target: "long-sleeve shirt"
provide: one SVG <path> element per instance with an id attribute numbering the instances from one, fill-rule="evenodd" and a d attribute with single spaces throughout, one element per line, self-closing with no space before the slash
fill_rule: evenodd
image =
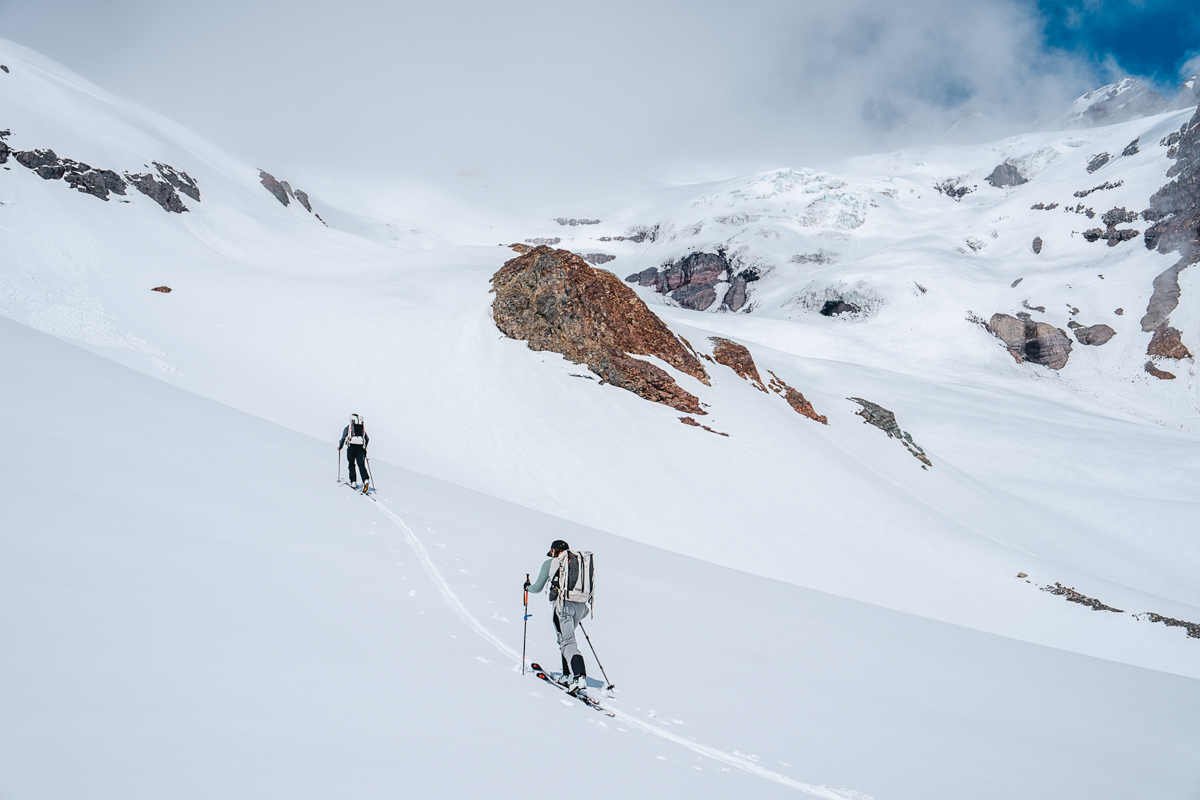
<path id="1" fill-rule="evenodd" d="M 343 432 L 341 439 L 339 442 L 338 449 L 341 450 L 345 443 L 347 438 L 349 437 L 350 429 L 349 425 L 347 425 Z M 364 442 L 363 446 L 365 447 L 369 445 L 369 437 L 364 430 L 363 439 L 364 437 Z"/>
<path id="2" fill-rule="evenodd" d="M 551 576 L 552 572 L 557 572 L 557 559 L 553 558 L 548 558 L 543 564 L 536 580 L 530 587 L 530 592 L 535 593 L 540 593 L 543 589 Z"/>

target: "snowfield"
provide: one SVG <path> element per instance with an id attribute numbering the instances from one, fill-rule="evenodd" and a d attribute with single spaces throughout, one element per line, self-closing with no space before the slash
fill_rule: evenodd
<path id="1" fill-rule="evenodd" d="M 12 152 L 42 149 L 124 176 L 167 164 L 195 179 L 201 197 L 174 214 L 134 188 L 103 201 L 8 159 L 0 170 L 0 431 L 4 444 L 0 693 L 0 797 L 528 796 L 570 785 L 582 796 L 909 798 L 1193 797 L 1200 793 L 1200 640 L 1143 614 L 1200 623 L 1200 542 L 1196 537 L 1200 421 L 1193 361 L 1165 359 L 1171 382 L 1147 375 L 1144 315 L 1154 278 L 1178 258 L 1146 250 L 1140 237 L 1110 247 L 1081 237 L 1110 208 L 1144 209 L 1172 163 L 1160 142 L 1192 117 L 1191 109 L 1086 130 L 1025 134 L 986 146 L 925 148 L 856 159 L 833 171 L 791 168 L 704 185 L 655 187 L 633 201 L 568 211 L 590 223 L 571 226 L 506 208 L 484 223 L 397 198 L 393 209 L 301 183 L 316 212 L 275 199 L 253 168 L 21 47 L 0 40 L 0 123 Z M 729 259 L 703 311 L 635 280 L 628 284 L 677 333 L 706 355 L 719 335 L 748 346 L 765 381 L 774 372 L 829 418 L 823 426 L 717 364 L 707 364 L 711 386 L 659 363 L 707 407 L 699 421 L 727 437 L 679 423 L 680 413 L 596 380 L 585 367 L 502 336 L 491 317 L 490 276 L 515 253 L 499 244 L 557 237 L 563 249 L 616 256 L 602 266 L 625 279 L 703 252 Z M 606 718 L 520 672 L 521 583 L 556 537 L 598 554 L 597 618 L 584 621 L 617 689 Z M 1101 347 L 1074 343 L 1063 370 L 1016 362 L 999 340 L 970 319 L 1025 312 L 1054 326 L 1109 324 L 1117 334 Z M 336 439 L 349 412 L 365 415 L 379 490 L 375 503 L 335 483 Z M 1192 354 L 1200 351 L 1200 276 L 1187 269 L 1171 322 Z M 548 606 L 532 599 L 531 659 L 558 668 Z M 932 466 L 861 417 L 858 397 L 889 409 Z M 1040 589 L 1059 583 L 1121 612 L 1096 610 Z M 996 189 L 986 179 L 1006 163 L 1027 182 Z M 741 275 L 746 293 L 741 311 L 721 310 Z M 824 317 L 831 301 L 857 310 Z"/>

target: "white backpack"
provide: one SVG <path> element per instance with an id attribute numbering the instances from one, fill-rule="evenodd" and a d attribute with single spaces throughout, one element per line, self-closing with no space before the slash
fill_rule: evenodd
<path id="1" fill-rule="evenodd" d="M 593 553 L 589 551 L 564 551 L 557 557 L 558 571 L 554 582 L 557 588 L 556 605 L 560 611 L 566 601 L 587 603 L 590 609 L 594 608 L 594 570 Z"/>
<path id="2" fill-rule="evenodd" d="M 352 415 L 348 428 L 347 444 L 355 445 L 365 445 L 365 424 L 358 415 Z"/>

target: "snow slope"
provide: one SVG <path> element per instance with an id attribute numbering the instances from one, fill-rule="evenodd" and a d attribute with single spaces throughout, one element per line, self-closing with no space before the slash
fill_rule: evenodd
<path id="1" fill-rule="evenodd" d="M 20 457 L 0 489 L 6 511 L 0 631 L 8 645 L 0 682 L 0 795 L 6 798 L 280 796 L 530 796 L 575 782 L 578 796 L 779 796 L 790 788 L 807 795 L 888 797 L 1182 796 L 1199 788 L 1194 774 L 1177 768 L 1200 743 L 1195 680 L 1018 642 L 734 571 L 577 525 L 375 461 L 379 505 L 333 483 L 329 445 L 164 384 L 11 321 L 0 320 L 4 452 Z M 538 566 L 545 543 L 558 535 L 603 555 L 603 590 L 588 629 L 618 690 L 610 720 L 519 674 L 521 578 Z M 544 597 L 531 604 L 530 654 L 550 664 L 555 650 Z"/>
<path id="2" fill-rule="evenodd" d="M 490 635 L 516 648 L 514 587 L 564 529 L 612 564 L 596 630 L 625 711 L 729 756 L 718 763 L 623 718 L 628 735 L 588 744 L 622 763 L 595 791 L 781 792 L 777 779 L 745 769 L 756 753 L 762 770 L 878 796 L 1140 795 L 1146 786 L 1173 797 L 1190 788 L 1197 640 L 1133 616 L 1144 611 L 1200 622 L 1194 487 L 1200 464 L 1194 375 L 1185 361 L 1174 383 L 1141 372 L 1147 338 L 1137 325 L 1153 279 L 1174 257 L 1079 239 L 1094 220 L 1061 210 L 1078 189 L 1125 181 L 1075 202 L 1142 209 L 1170 165 L 1158 143 L 1188 112 L 1066 134 L 1025 135 L 988 146 L 904 152 L 856 160 L 840 176 L 792 169 L 704 186 L 665 187 L 618 208 L 577 211 L 605 222 L 574 228 L 498 210 L 494 229 L 448 217 L 417 220 L 312 202 L 332 228 L 266 192 L 254 169 L 22 48 L 0 42 L 0 94 L 13 149 L 52 147 L 61 155 L 119 171 L 162 160 L 197 179 L 203 199 L 172 215 L 139 194 L 103 202 L 10 162 L 0 175 L 0 314 L 88 349 L 102 361 L 6 321 L 5 452 L 33 455 L 7 470 L 6 507 L 18 508 L 5 542 L 42 581 L 16 584 L 7 623 L 31 653 L 13 693 L 27 721 L 44 716 L 65 686 L 82 686 L 43 741 L 22 740 L 23 779 L 130 783 L 137 765 L 111 756 L 148 749 L 167 766 L 145 779 L 160 793 L 210 756 L 233 785 L 280 786 L 307 792 L 346 784 L 382 794 L 402 773 L 476 792 L 501 773 L 559 785 L 539 747 L 602 722 L 580 707 L 525 715 L 527 687 Z M 513 252 L 495 243 L 553 235 L 578 252 L 609 252 L 621 277 L 719 244 L 761 270 L 749 313 L 690 312 L 646 288 L 636 290 L 674 329 L 703 351 L 714 334 L 748 344 L 764 376 L 772 369 L 830 418 L 824 427 L 714 364 L 711 388 L 675 374 L 709 409 L 702 421 L 728 438 L 679 424 L 678 413 L 588 378 L 585 369 L 501 336 L 491 319 L 488 279 Z M 1018 363 L 967 315 L 1022 311 L 1024 299 L 1053 324 L 1108 322 L 1119 334 L 1102 349 L 1077 345 L 1061 373 Z M 366 415 L 385 494 L 403 525 L 332 485 L 333 442 L 350 410 Z M 856 415 L 855 396 L 885 405 L 932 459 L 931 469 Z M 822 317 L 803 298 L 831 290 L 874 298 L 871 315 L 855 320 Z M 476 625 L 443 604 L 410 549 L 412 531 Z M 92 772 L 56 769 L 67 731 L 90 731 Z M 1186 271 L 1175 323 L 1196 352 L 1195 274 Z M 48 447 L 27 421 L 48 409 L 82 422 Z M 1126 612 L 1100 613 L 1037 590 L 1058 581 Z M 1020 165 L 1030 183 L 995 190 L 982 179 L 1006 159 Z M 476 719 L 463 687 L 489 704 L 488 723 L 468 736 L 440 718 Z M 1118 153 L 1137 136 L 1142 151 L 1086 173 L 1095 152 Z M 635 225 L 660 226 L 655 240 L 600 242 Z M 67 612 L 94 594 L 111 599 L 89 622 Z M 931 188 L 951 178 L 978 188 L 957 202 Z M 445 762 L 447 741 L 473 754 L 469 772 Z M 677 763 L 665 778 L 645 742 L 658 742 Z M 728 767 L 727 785 L 677 775 Z M 71 631 L 74 650 L 56 650 L 44 631 Z M 1063 725 L 1104 734 L 1084 743 L 1059 735 Z M 748 667 L 771 677 L 770 688 L 747 688 Z M 538 648 L 552 655 L 542 610 Z M 432 743 L 395 723 L 438 732 Z M 159 706 L 138 693 L 158 685 Z"/>

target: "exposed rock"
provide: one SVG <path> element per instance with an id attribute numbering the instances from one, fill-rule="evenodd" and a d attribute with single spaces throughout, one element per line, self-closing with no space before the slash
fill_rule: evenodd
<path id="1" fill-rule="evenodd" d="M 1087 170 L 1088 174 L 1094 173 L 1098 169 L 1111 160 L 1112 156 L 1103 151 L 1102 154 L 1092 156 L 1092 160 L 1087 162 Z M 1077 193 L 1075 197 L 1079 197 Z"/>
<path id="2" fill-rule="evenodd" d="M 296 200 L 310 213 L 313 211 L 309 197 L 306 192 L 299 190 L 294 190 L 293 195 Z"/>
<path id="3" fill-rule="evenodd" d="M 189 211 L 180 198 L 174 187 L 167 182 L 151 174 L 127 174 L 126 178 L 131 185 L 160 205 L 166 212 L 181 213 Z"/>
<path id="4" fill-rule="evenodd" d="M 289 205 L 291 197 L 289 192 L 285 185 L 276 179 L 271 175 L 260 169 L 260 183 L 285 207 Z"/>
<path id="5" fill-rule="evenodd" d="M 862 417 L 865 423 L 870 424 L 884 431 L 891 438 L 897 439 L 909 452 L 926 466 L 932 466 L 931 462 L 926 456 L 922 448 L 917 445 L 910 435 L 899 428 L 894 413 L 872 402 L 859 398 L 847 398 L 861 405 L 861 409 L 856 414 Z"/>
<path id="6" fill-rule="evenodd" d="M 586 363 L 602 380 L 649 399 L 691 414 L 705 415 L 697 398 L 679 387 L 666 370 L 632 355 L 654 356 L 707 384 L 708 376 L 699 360 L 633 292 L 611 273 L 590 266 L 578 255 L 543 245 L 507 262 L 493 277 L 493 316 L 499 329 L 510 338 L 527 340 L 530 349 L 556 351 L 575 363 Z"/>
<path id="7" fill-rule="evenodd" d="M 728 433 L 717 431 L 706 425 L 703 425 L 697 422 L 694 418 L 688 417 L 679 417 L 680 421 L 685 424 L 690 426 L 697 427 L 714 434 L 725 437 L 729 437 Z"/>
<path id="8" fill-rule="evenodd" d="M 1182 359 L 1192 357 L 1186 346 L 1182 343 L 1180 331 L 1165 323 L 1155 330 L 1147 351 L 1147 355 L 1165 358 Z"/>
<path id="9" fill-rule="evenodd" d="M 716 253 L 699 252 L 690 254 L 674 262 L 666 262 L 659 269 L 649 268 L 626 278 L 626 282 L 636 282 L 643 286 L 653 286 L 657 292 L 667 294 L 685 308 L 701 311 L 708 309 L 716 301 L 718 284 L 729 283 L 720 307 L 725 310 L 738 311 L 743 307 L 746 301 L 748 283 L 760 278 L 756 269 L 748 268 L 734 276 L 734 269 L 723 248 L 718 248 Z"/>
<path id="10" fill-rule="evenodd" d="M 1046 204 L 1040 202 L 1031 206 L 1031 210 L 1053 210 L 1059 206 L 1059 203 L 1055 202 L 1054 203 Z"/>
<path id="11" fill-rule="evenodd" d="M 1123 316 L 1124 312 L 1123 308 L 1119 308 L 1115 309 L 1114 314 L 1118 316 Z"/>
<path id="12" fill-rule="evenodd" d="M 1073 330 L 1076 329 L 1083 328 L 1084 326 L 1074 320 L 1070 320 L 1067 324 L 1068 328 Z"/>
<path id="13" fill-rule="evenodd" d="M 1098 324 L 1087 327 L 1078 326 L 1078 323 L 1075 323 L 1073 332 L 1076 338 L 1081 344 L 1093 346 L 1099 346 L 1108 342 L 1117 333 L 1114 329 L 1105 324 Z"/>
<path id="14" fill-rule="evenodd" d="M 1018 363 L 1026 361 L 1058 370 L 1066 365 L 1072 348 L 1070 340 L 1065 332 L 1047 323 L 1018 319 L 1008 315 L 995 313 L 987 324 L 987 329 L 1003 342 Z"/>
<path id="15" fill-rule="evenodd" d="M 1083 198 L 1097 191 L 1113 189 L 1118 188 L 1124 184 L 1123 179 L 1115 182 L 1106 182 L 1086 190 L 1077 191 L 1073 193 L 1076 198 Z M 1083 209 L 1081 204 L 1077 211 Z M 1089 214 L 1089 219 L 1093 216 Z"/>
<path id="16" fill-rule="evenodd" d="M 1140 136 L 1128 144 L 1123 150 L 1121 154 L 1122 157 L 1127 157 L 1135 155 L 1139 152 L 1139 144 Z"/>
<path id="17" fill-rule="evenodd" d="M 534 249 L 533 246 L 521 243 L 514 243 L 508 246 L 516 252 L 520 254 L 524 254 Z"/>
<path id="18" fill-rule="evenodd" d="M 54 180 L 61 179 L 66 171 L 66 166 L 62 164 L 59 158 L 52 149 L 39 149 L 30 151 L 17 151 L 12 154 L 17 162 L 33 171 L 45 180 Z"/>
<path id="19" fill-rule="evenodd" d="M 568 226 L 593 225 L 598 224 L 602 221 L 598 219 L 586 219 L 564 218 L 555 218 L 554 221 L 561 225 Z"/>
<path id="20" fill-rule="evenodd" d="M 162 178 L 168 182 L 176 190 L 198 202 L 202 199 L 196 181 L 185 172 L 177 170 L 169 165 L 156 161 L 152 162 Z"/>
<path id="21" fill-rule="evenodd" d="M 1161 380 L 1173 380 L 1177 378 L 1174 374 L 1157 368 L 1153 362 L 1149 360 L 1144 364 L 1144 371 Z"/>
<path id="22" fill-rule="evenodd" d="M 934 187 L 939 193 L 947 195 L 957 202 L 961 202 L 962 197 L 974 191 L 978 188 L 976 184 L 969 186 L 964 183 L 959 183 L 963 178 L 956 178 L 950 179 L 934 185 Z"/>
<path id="23" fill-rule="evenodd" d="M 616 259 L 616 256 L 602 253 L 589 253 L 582 256 L 585 261 L 594 265 L 604 264 L 612 261 Z"/>
<path id="24" fill-rule="evenodd" d="M 748 348 L 730 340 L 718 337 L 709 337 L 714 346 L 714 357 L 716 362 L 730 368 L 741 377 L 750 382 L 763 392 L 767 392 Z"/>
<path id="25" fill-rule="evenodd" d="M 828 317 L 837 316 L 845 313 L 856 314 L 862 310 L 856 305 L 839 300 L 829 300 L 824 303 L 819 313 L 824 316 Z"/>
<path id="26" fill-rule="evenodd" d="M 1010 286 L 1010 288 L 1014 288 L 1020 284 L 1023 280 L 1023 276 L 1022 278 L 1018 278 L 1013 281 Z"/>
<path id="27" fill-rule="evenodd" d="M 1033 239 L 1032 244 L 1032 249 L 1035 254 L 1039 254 L 1042 251 L 1043 243 L 1042 237 L 1038 236 Z"/>
<path id="28" fill-rule="evenodd" d="M 2 71 L 6 74 L 10 72 L 9 68 L 6 65 L 0 64 L 0 71 Z"/>
<path id="29" fill-rule="evenodd" d="M 163 293 L 169 293 L 173 290 L 170 287 L 164 286 L 153 287 L 152 291 Z"/>
<path id="30" fill-rule="evenodd" d="M 1021 572 L 1019 572 L 1016 577 L 1019 578 L 1026 578 L 1028 577 L 1027 573 Z"/>
<path id="31" fill-rule="evenodd" d="M 1133 229 L 1117 229 L 1116 225 L 1136 221 L 1140 213 L 1133 211 L 1127 211 L 1123 206 L 1104 213 L 1101 218 L 1107 229 L 1093 228 L 1082 233 L 1084 239 L 1089 242 L 1095 242 L 1100 239 L 1105 239 L 1110 247 L 1132 239 L 1139 235 L 1140 231 Z"/>
<path id="32" fill-rule="evenodd" d="M 1022 301 L 1022 306 L 1027 309 L 1031 311 L 1035 311 L 1039 313 L 1045 313 L 1045 306 L 1032 306 L 1027 299 Z M 1025 315 L 1026 317 L 1029 315 Z"/>
<path id="33" fill-rule="evenodd" d="M 782 381 L 773 371 L 769 371 L 772 377 L 770 384 L 771 389 L 784 397 L 785 400 L 796 412 L 827 426 L 828 421 L 826 416 L 818 414 L 815 409 L 802 393 Z"/>
<path id="34" fill-rule="evenodd" d="M 1195 638 L 1200 639 L 1200 624 L 1185 621 L 1163 616 L 1153 612 L 1144 612 L 1131 615 L 1136 619 L 1144 619 L 1156 623 L 1160 623 L 1170 627 L 1183 627 L 1189 638 Z"/>
<path id="35" fill-rule="evenodd" d="M 547 238 L 532 238 L 524 240 L 527 243 L 535 246 L 546 245 L 558 245 L 562 240 L 558 237 L 549 237 Z"/>
<path id="36" fill-rule="evenodd" d="M 836 254 L 828 252 L 823 249 L 819 249 L 816 253 L 793 254 L 789 259 L 789 263 L 804 264 L 810 263 L 815 264 L 826 264 L 833 263 Z"/>
<path id="37" fill-rule="evenodd" d="M 1086 596 L 1072 588 L 1065 587 L 1057 581 L 1053 587 L 1049 586 L 1040 587 L 1040 590 L 1055 595 L 1064 597 L 1069 601 L 1089 607 L 1095 611 L 1105 611 L 1117 613 L 1124 613 L 1124 611 L 1107 605 L 1096 599 Z"/>
<path id="38" fill-rule="evenodd" d="M 1009 187 L 1023 184 L 1029 182 L 1018 170 L 1017 166 L 1010 161 L 1007 161 L 1002 164 L 998 165 L 985 180 L 994 187 L 1001 188 Z"/>

